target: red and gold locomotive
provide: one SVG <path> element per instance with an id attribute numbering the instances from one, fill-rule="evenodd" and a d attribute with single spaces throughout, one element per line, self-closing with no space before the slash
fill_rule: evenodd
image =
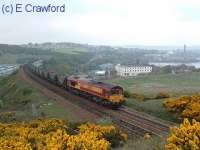
<path id="1" fill-rule="evenodd" d="M 42 71 L 39 69 L 33 66 L 30 66 L 29 69 L 34 73 L 40 77 L 46 80 L 59 87 L 61 87 L 72 92 L 83 96 L 94 101 L 99 104 L 106 106 L 114 107 L 115 108 L 120 106 L 124 103 L 123 88 L 119 86 L 114 85 L 100 82 L 95 81 L 84 77 L 84 78 L 80 76 L 74 76 L 66 77 L 58 76 L 56 73 L 52 72 L 48 72 Z"/>
<path id="2" fill-rule="evenodd" d="M 109 106 L 119 106 L 124 102 L 123 89 L 122 87 L 100 82 L 95 81 L 90 79 L 78 77 L 79 76 L 72 76 L 67 78 L 67 87 L 72 90 L 80 93 L 84 95 L 86 95 L 90 96 L 98 103 Z"/>

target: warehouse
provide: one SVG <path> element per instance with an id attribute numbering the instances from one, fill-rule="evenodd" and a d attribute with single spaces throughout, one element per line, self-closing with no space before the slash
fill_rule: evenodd
<path id="1" fill-rule="evenodd" d="M 136 76 L 140 74 L 147 74 L 152 72 L 152 67 L 150 66 L 123 66 L 119 64 L 115 66 L 115 70 L 116 70 L 118 76 L 126 77 L 129 76 Z"/>

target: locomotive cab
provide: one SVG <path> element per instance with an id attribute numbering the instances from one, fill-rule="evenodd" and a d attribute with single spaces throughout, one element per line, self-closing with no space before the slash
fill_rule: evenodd
<path id="1" fill-rule="evenodd" d="M 114 103 L 119 104 L 124 102 L 123 89 L 123 88 L 119 86 L 114 86 L 116 87 L 111 88 L 110 93 L 109 100 L 113 102 Z"/>

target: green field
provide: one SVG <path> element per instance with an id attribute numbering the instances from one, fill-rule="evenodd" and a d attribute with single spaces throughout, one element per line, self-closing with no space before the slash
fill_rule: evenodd
<path id="1" fill-rule="evenodd" d="M 88 49 L 83 47 L 71 47 L 67 48 L 59 49 L 53 50 L 56 52 L 70 54 L 78 54 L 80 52 L 88 52 Z"/>
<path id="2" fill-rule="evenodd" d="M 190 95 L 196 93 L 200 91 L 200 73 L 191 73 L 189 74 L 180 74 L 174 75 L 170 74 L 154 75 L 143 75 L 135 77 L 125 78 L 118 78 L 107 80 L 105 80 L 105 82 L 112 83 L 119 85 L 120 85 L 130 92 L 145 95 L 146 97 L 150 97 L 154 96 L 160 92 L 168 93 L 171 97 L 175 97 L 183 95 Z M 151 115 L 162 119 L 175 122 L 179 122 L 176 115 L 167 111 L 165 107 L 164 108 L 163 103 L 165 99 L 156 99 L 144 101 L 137 100 L 132 98 L 126 100 L 126 105 L 131 108 Z"/>
<path id="3" fill-rule="evenodd" d="M 175 75 L 171 74 L 151 75 L 143 75 L 134 77 L 126 78 L 117 78 L 109 80 L 105 80 L 105 82 L 117 84 L 123 86 L 124 88 L 132 93 L 138 93 L 143 94 L 148 96 L 152 96 L 157 94 L 160 92 L 164 92 L 169 94 L 173 97 L 183 95 L 188 95 L 193 94 L 200 91 L 200 73 L 189 73 L 185 74 L 177 74 Z"/>
<path id="4" fill-rule="evenodd" d="M 174 113 L 168 112 L 166 108 L 163 105 L 163 101 L 164 101 L 163 99 L 157 100 L 140 101 L 139 100 L 131 99 L 126 99 L 126 101 L 125 105 L 131 108 L 132 109 L 136 110 L 140 112 L 142 112 L 155 117 L 158 118 L 160 118 L 167 121 L 176 122 L 180 122 L 177 120 L 177 116 Z"/>

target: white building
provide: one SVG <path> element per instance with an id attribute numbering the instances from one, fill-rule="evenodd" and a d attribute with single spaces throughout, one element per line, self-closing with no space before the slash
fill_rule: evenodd
<path id="1" fill-rule="evenodd" d="M 20 66 L 18 65 L 0 65 L 0 76 L 4 76 L 9 75 L 13 73 L 18 70 Z"/>
<path id="2" fill-rule="evenodd" d="M 43 60 L 37 60 L 39 61 L 36 61 L 32 64 L 36 67 L 39 67 L 43 65 Z"/>
<path id="3" fill-rule="evenodd" d="M 116 72 L 117 70 L 117 75 L 120 76 L 126 77 L 127 76 L 137 76 L 139 74 L 147 74 L 152 72 L 152 67 L 150 66 L 122 66 L 119 64 L 115 66 Z"/>
<path id="4" fill-rule="evenodd" d="M 106 75 L 106 71 L 95 71 L 95 75 L 100 76 L 105 76 Z"/>

